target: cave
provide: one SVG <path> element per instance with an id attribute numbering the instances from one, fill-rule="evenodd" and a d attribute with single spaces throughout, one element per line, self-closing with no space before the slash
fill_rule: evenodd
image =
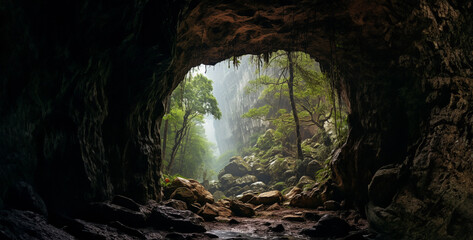
<path id="1" fill-rule="evenodd" d="M 136 1 L 86 1 L 70 3 L 54 0 L 42 2 L 5 0 L 0 7 L 0 74 L 1 78 L 0 97 L 0 208 L 9 208 L 12 204 L 10 190 L 20 182 L 29 184 L 44 201 L 50 221 L 54 223 L 61 216 L 73 216 L 81 212 L 89 203 L 108 200 L 117 195 L 126 195 L 141 204 L 162 198 L 161 173 L 161 151 L 159 126 L 164 113 L 166 99 L 191 68 L 203 64 L 212 65 L 229 58 L 250 54 L 267 54 L 276 50 L 301 51 L 308 53 L 319 62 L 323 71 L 337 77 L 337 90 L 346 101 L 349 109 L 348 121 L 350 129 L 347 141 L 336 153 L 331 163 L 334 181 L 350 203 L 364 213 L 372 229 L 395 239 L 467 239 L 473 231 L 473 172 L 473 69 L 473 3 L 469 1 L 444 0 L 392 1 L 286 1 L 199 1 L 187 0 L 165 1 L 150 0 Z"/>

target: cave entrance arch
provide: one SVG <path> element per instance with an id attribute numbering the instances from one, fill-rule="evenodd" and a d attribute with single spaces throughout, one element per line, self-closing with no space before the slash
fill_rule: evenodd
<path id="1" fill-rule="evenodd" d="M 202 3 L 185 13 L 185 17 L 177 29 L 177 40 L 172 67 L 173 75 L 171 89 L 175 88 L 191 68 L 201 64 L 212 65 L 229 58 L 240 56 L 246 54 L 266 54 L 279 50 L 306 52 L 319 62 L 323 71 L 337 74 L 337 88 L 347 103 L 350 114 L 349 125 L 354 128 L 350 131 L 347 145 L 339 151 L 333 162 L 333 167 L 338 184 L 358 203 L 363 204 L 367 202 L 367 187 L 375 171 L 381 166 L 402 161 L 405 152 L 406 144 L 389 144 L 405 137 L 406 131 L 401 127 L 404 115 L 389 90 L 393 82 L 378 80 L 386 77 L 395 78 L 399 76 L 389 76 L 397 70 L 389 68 L 392 54 L 384 43 L 381 24 L 387 21 L 382 14 L 383 9 L 375 3 L 366 3 L 361 7 L 355 4 L 343 9 L 335 3 L 327 2 L 321 3 L 305 1 L 296 4 L 287 4 L 279 2 L 269 7 L 265 4 L 254 4 L 223 2 L 216 4 Z M 384 100 L 392 100 L 388 107 Z M 374 21 L 363 22 L 366 17 Z M 373 96 L 372 100 L 365 96 Z"/>

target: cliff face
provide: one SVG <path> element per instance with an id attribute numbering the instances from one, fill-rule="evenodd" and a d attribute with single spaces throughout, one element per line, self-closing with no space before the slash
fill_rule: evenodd
<path id="1" fill-rule="evenodd" d="M 228 69 L 228 63 L 224 62 L 216 65 L 215 68 L 211 67 L 207 73 L 210 79 L 214 79 L 214 94 L 218 101 L 220 110 L 222 111 L 222 118 L 219 120 L 214 120 L 214 126 L 219 149 L 220 153 L 222 154 L 228 151 L 234 150 L 240 147 L 249 146 L 251 138 L 254 134 L 260 134 L 264 131 L 268 124 L 260 120 L 252 119 L 242 119 L 241 115 L 247 112 L 250 108 L 255 107 L 259 92 L 254 92 L 250 93 L 244 92 L 248 82 L 257 78 L 256 67 L 250 63 L 250 56 L 245 56 L 240 59 L 240 65 L 236 68 Z"/>
<path id="2" fill-rule="evenodd" d="M 0 7 L 0 53 L 0 134 L 0 193 L 16 181 L 25 180 L 33 184 L 50 207 L 69 209 L 77 203 L 106 198 L 113 193 L 122 193 L 142 201 L 151 198 L 159 198 L 160 152 L 158 127 L 163 113 L 163 101 L 191 67 L 201 64 L 214 64 L 232 56 L 266 53 L 279 49 L 305 51 L 317 59 L 324 70 L 337 77 L 339 90 L 349 103 L 351 132 L 347 141 L 332 162 L 336 180 L 356 205 L 367 206 L 367 215 L 373 227 L 383 232 L 408 234 L 410 238 L 464 239 L 473 229 L 472 197 L 473 163 L 472 143 L 473 133 L 473 71 L 473 22 L 471 1 L 422 0 L 414 1 L 262 1 L 138 1 L 130 2 L 88 1 L 72 4 L 52 0 L 45 2 L 5 0 Z"/>

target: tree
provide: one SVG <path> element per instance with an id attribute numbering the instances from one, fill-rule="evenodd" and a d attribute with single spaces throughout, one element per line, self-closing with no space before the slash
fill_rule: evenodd
<path id="1" fill-rule="evenodd" d="M 213 116 L 217 119 L 220 119 L 221 115 L 216 99 L 212 93 L 213 88 L 212 85 L 212 81 L 201 74 L 198 74 L 187 81 L 185 85 L 176 89 L 171 97 L 172 104 L 170 105 L 175 108 L 171 110 L 170 115 L 166 119 L 174 118 L 175 125 L 174 140 L 169 161 L 165 171 L 169 172 L 174 162 L 177 153 L 185 137 L 191 130 L 195 120 L 202 119 L 204 115 L 209 114 Z"/>
<path id="2" fill-rule="evenodd" d="M 266 102 L 267 104 L 257 108 L 250 109 L 243 117 L 260 118 L 271 121 L 273 125 L 277 127 L 275 132 L 281 132 L 282 137 L 287 138 L 288 134 L 284 134 L 287 128 L 291 127 L 296 136 L 296 154 L 299 159 L 302 159 L 301 136 L 301 128 L 304 127 L 316 126 L 321 131 L 325 131 L 324 125 L 332 119 L 333 106 L 328 101 L 334 97 L 330 95 L 330 86 L 327 78 L 319 71 L 316 62 L 309 55 L 299 52 L 292 52 L 280 51 L 271 56 L 267 56 L 262 69 L 267 73 L 252 81 L 247 88 L 250 91 L 263 87 L 264 89 L 260 97 L 260 102 Z M 281 106 L 282 98 L 288 99 L 290 107 L 286 106 Z M 291 111 L 292 115 L 286 112 Z"/>

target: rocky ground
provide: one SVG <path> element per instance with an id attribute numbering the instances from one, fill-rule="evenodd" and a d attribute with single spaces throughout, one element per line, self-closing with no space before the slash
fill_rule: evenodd
<path id="1" fill-rule="evenodd" d="M 151 201 L 143 205 L 123 196 L 117 195 L 111 201 L 91 203 L 80 216 L 73 218 L 55 215 L 48 217 L 48 212 L 40 197 L 34 192 L 30 186 L 22 183 L 13 196 L 21 196 L 22 203 L 0 211 L 0 239 L 216 239 L 312 239 L 373 239 L 376 235 L 369 232 L 367 222 L 354 210 L 345 209 L 334 201 L 328 201 L 317 209 L 312 209 L 291 207 L 288 194 L 283 195 L 276 190 L 255 194 L 246 194 L 238 199 L 222 199 L 214 202 L 213 196 L 197 181 L 190 179 L 176 178 L 167 188 L 174 188 L 171 198 L 160 203 Z"/>

